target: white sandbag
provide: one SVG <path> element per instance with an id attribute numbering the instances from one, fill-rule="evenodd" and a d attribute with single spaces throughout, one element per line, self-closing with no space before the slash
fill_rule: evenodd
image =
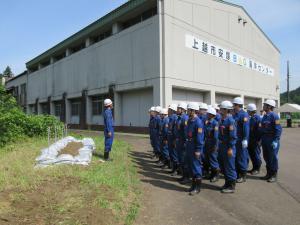
<path id="1" fill-rule="evenodd" d="M 36 168 L 40 168 L 44 167 L 48 165 L 59 164 L 75 164 L 88 165 L 91 161 L 92 157 L 92 153 L 96 148 L 94 140 L 91 138 L 85 138 L 81 140 L 78 140 L 71 136 L 69 136 L 64 138 L 57 141 L 47 148 L 42 149 L 41 151 L 41 155 L 36 158 L 36 162 L 37 162 Z M 68 154 L 63 154 L 59 155 L 59 152 L 67 146 L 69 142 L 81 142 L 83 145 L 83 147 L 79 149 L 79 153 L 77 156 L 73 157 L 72 155 Z"/>

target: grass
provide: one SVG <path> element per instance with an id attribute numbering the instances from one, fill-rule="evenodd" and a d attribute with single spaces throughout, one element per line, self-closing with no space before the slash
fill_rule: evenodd
<path id="1" fill-rule="evenodd" d="M 140 191 L 138 175 L 136 170 L 128 155 L 131 147 L 126 143 L 121 141 L 115 140 L 111 156 L 114 161 L 102 163 L 98 162 L 98 157 L 93 156 L 92 162 L 89 167 L 64 165 L 56 166 L 40 169 L 34 169 L 35 158 L 40 154 L 40 150 L 47 145 L 47 140 L 43 138 L 28 138 L 19 142 L 0 148 L 0 217 L 16 223 L 24 218 L 28 218 L 27 211 L 31 209 L 29 205 L 39 203 L 31 212 L 32 216 L 30 223 L 38 223 L 35 217 L 47 224 L 54 222 L 58 224 L 132 224 L 138 212 Z M 103 136 L 94 138 L 98 153 L 103 153 Z M 40 216 L 41 212 L 47 212 L 46 216 Z"/>

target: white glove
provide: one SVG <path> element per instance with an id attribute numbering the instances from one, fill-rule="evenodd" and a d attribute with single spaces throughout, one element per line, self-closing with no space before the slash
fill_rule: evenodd
<path id="1" fill-rule="evenodd" d="M 278 143 L 275 141 L 273 141 L 271 145 L 272 145 L 273 149 L 276 149 L 278 147 Z"/>
<path id="2" fill-rule="evenodd" d="M 243 140 L 242 142 L 242 146 L 243 148 L 247 148 L 248 146 L 248 141 L 247 140 Z"/>

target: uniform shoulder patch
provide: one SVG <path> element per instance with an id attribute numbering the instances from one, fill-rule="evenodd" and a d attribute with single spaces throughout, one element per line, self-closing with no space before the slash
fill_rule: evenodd
<path id="1" fill-rule="evenodd" d="M 275 124 L 278 125 L 280 124 L 280 120 L 275 120 Z"/>
<path id="2" fill-rule="evenodd" d="M 202 133 L 203 129 L 202 128 L 198 128 L 198 133 Z"/>
<path id="3" fill-rule="evenodd" d="M 234 130 L 234 126 L 232 125 L 230 125 L 229 128 L 230 131 L 233 131 Z"/>

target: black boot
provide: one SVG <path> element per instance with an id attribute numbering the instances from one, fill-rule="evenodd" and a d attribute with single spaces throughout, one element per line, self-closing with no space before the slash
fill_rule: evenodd
<path id="1" fill-rule="evenodd" d="M 270 172 L 268 170 L 267 173 L 264 177 L 260 177 L 261 180 L 268 180 L 271 176 Z"/>
<path id="2" fill-rule="evenodd" d="M 218 181 L 219 179 L 219 171 L 217 168 L 216 170 L 212 170 L 210 181 L 211 182 L 213 183 Z"/>
<path id="3" fill-rule="evenodd" d="M 107 160 L 108 158 L 108 152 L 104 152 L 104 160 Z"/>
<path id="4" fill-rule="evenodd" d="M 189 192 L 189 195 L 193 196 L 200 193 L 201 189 L 201 185 L 202 181 L 201 179 L 195 179 L 195 185 L 193 189 Z"/>
<path id="5" fill-rule="evenodd" d="M 247 173 L 243 172 L 239 174 L 239 177 L 236 182 L 238 183 L 242 183 L 246 182 L 246 174 Z"/>
<path id="6" fill-rule="evenodd" d="M 229 183 L 226 179 L 224 185 L 220 188 L 221 190 L 222 192 L 222 190 L 227 188 L 229 184 Z"/>
<path id="7" fill-rule="evenodd" d="M 271 176 L 267 179 L 267 182 L 272 183 L 276 182 L 277 180 L 277 172 L 273 172 Z"/>
<path id="8" fill-rule="evenodd" d="M 222 192 L 220 193 L 234 193 L 235 191 L 235 183 L 237 182 L 233 181 L 228 181 L 228 186 L 220 191 Z"/>
<path id="9" fill-rule="evenodd" d="M 182 178 L 181 178 L 178 180 L 180 184 L 184 185 L 190 183 L 191 181 L 189 177 L 189 175 L 187 171 L 184 171 Z"/>
<path id="10" fill-rule="evenodd" d="M 186 191 L 189 192 L 190 192 L 195 189 L 196 183 L 196 181 L 193 177 L 191 187 Z"/>
<path id="11" fill-rule="evenodd" d="M 171 175 L 172 176 L 178 175 L 177 174 L 178 167 L 177 163 L 173 163 L 173 167 L 171 173 L 170 171 Z"/>

